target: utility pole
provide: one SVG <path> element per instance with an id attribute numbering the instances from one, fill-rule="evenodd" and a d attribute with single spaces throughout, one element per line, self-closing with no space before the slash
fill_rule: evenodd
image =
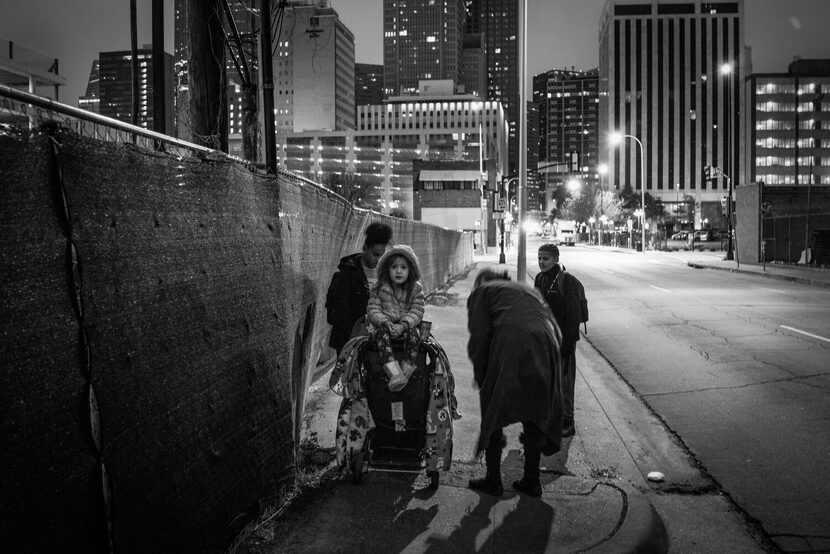
<path id="1" fill-rule="evenodd" d="M 165 106 L 166 88 L 169 83 L 165 83 L 164 42 L 164 0 L 152 0 L 152 70 L 153 88 L 152 92 L 153 102 L 153 130 L 159 133 L 166 134 L 168 130 L 166 126 L 166 110 Z M 133 55 L 133 63 L 137 63 Z"/>
<path id="2" fill-rule="evenodd" d="M 132 93 L 131 124 L 137 127 L 138 123 L 139 96 L 138 75 L 137 42 L 137 27 L 136 4 L 136 0 L 130 0 L 130 19 L 131 41 L 131 89 Z M 132 143 L 136 143 L 136 135 L 132 134 Z"/>
<path id="3" fill-rule="evenodd" d="M 265 166 L 268 173 L 276 174 L 276 143 L 274 116 L 274 89 L 273 84 L 271 19 L 271 0 L 260 0 L 260 73 L 262 80 L 263 108 L 263 133 Z M 279 9 L 283 9 L 281 5 Z"/>
<path id="4" fill-rule="evenodd" d="M 519 73 L 520 82 L 519 109 L 519 175 L 517 197 L 518 215 L 518 231 L 517 280 L 520 284 L 526 282 L 526 233 L 524 229 L 524 219 L 526 206 L 527 186 L 527 88 L 526 80 L 527 40 L 527 0 L 519 0 L 519 50 L 520 54 Z"/>

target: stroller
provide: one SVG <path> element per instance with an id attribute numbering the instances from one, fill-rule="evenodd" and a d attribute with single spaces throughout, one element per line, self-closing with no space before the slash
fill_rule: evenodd
<path id="1" fill-rule="evenodd" d="M 367 471 L 379 471 L 419 473 L 425 470 L 432 487 L 438 487 L 439 470 L 449 470 L 452 456 L 452 421 L 459 417 L 454 392 L 454 381 L 446 355 L 438 342 L 429 335 L 429 323 L 422 323 L 422 341 L 416 361 L 416 368 L 405 387 L 396 393 L 388 390 L 388 378 L 376 348 L 366 335 L 355 337 L 345 346 L 332 373 L 330 384 L 335 392 L 344 396 L 339 413 L 336 433 L 337 457 L 341 467 L 350 471 L 353 483 L 359 484 Z M 393 351 L 398 360 L 403 356 L 402 346 L 393 342 Z"/>

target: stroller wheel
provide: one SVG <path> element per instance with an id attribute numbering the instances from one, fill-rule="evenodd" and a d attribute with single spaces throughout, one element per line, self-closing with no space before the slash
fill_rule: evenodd
<path id="1" fill-rule="evenodd" d="M 362 450 L 352 454 L 351 461 L 352 480 L 355 485 L 360 484 L 362 479 L 363 474 L 364 462 L 364 453 Z"/>
<path id="2" fill-rule="evenodd" d="M 437 471 L 428 471 L 427 474 L 430 480 L 430 488 L 438 488 L 439 484 L 439 472 Z"/>

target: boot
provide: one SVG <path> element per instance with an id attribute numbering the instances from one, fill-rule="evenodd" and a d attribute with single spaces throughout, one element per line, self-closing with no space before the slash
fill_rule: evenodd
<path id="1" fill-rule="evenodd" d="M 512 485 L 514 489 L 533 497 L 540 497 L 542 494 L 542 489 L 540 481 L 540 471 L 539 466 L 541 457 L 541 453 L 539 447 L 524 444 L 524 474 L 521 480 L 514 481 Z"/>
<path id="2" fill-rule="evenodd" d="M 404 359 L 401 363 L 401 368 L 407 380 L 409 379 L 414 372 L 416 368 L 415 362 L 410 360 Z"/>
<path id="3" fill-rule="evenodd" d="M 504 491 L 501 475 L 501 456 L 504 443 L 503 436 L 492 438 L 485 452 L 486 476 L 480 479 L 473 479 L 469 481 L 469 488 L 475 490 L 494 496 L 502 496 Z"/>
<path id="4" fill-rule="evenodd" d="M 388 389 L 393 392 L 399 391 L 405 387 L 408 381 L 408 379 L 403 372 L 400 365 L 396 359 L 392 361 L 384 364 L 383 367 L 386 373 L 389 378 Z"/>

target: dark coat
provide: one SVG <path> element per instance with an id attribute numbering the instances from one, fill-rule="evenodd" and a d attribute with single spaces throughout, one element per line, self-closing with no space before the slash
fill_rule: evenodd
<path id="1" fill-rule="evenodd" d="M 581 310 L 579 297 L 574 278 L 570 273 L 564 271 L 563 290 L 564 294 L 560 293 L 559 284 L 555 281 L 564 267 L 557 264 L 548 271 L 537 274 L 534 280 L 534 286 L 541 291 L 546 302 L 551 309 L 562 334 L 562 350 L 565 355 L 574 354 L 576 342 L 580 340 L 580 318 Z"/>
<path id="2" fill-rule="evenodd" d="M 481 431 L 477 447 L 479 453 L 485 449 L 493 432 L 511 423 L 530 422 L 535 424 L 547 438 L 543 451 L 547 456 L 559 450 L 562 421 L 560 334 L 549 308 L 545 305 L 539 292 L 527 286 L 510 281 L 495 280 L 483 283 L 472 291 L 467 301 L 469 333 L 468 354 L 473 364 L 475 380 L 479 387 L 481 410 Z"/>
<path id="3" fill-rule="evenodd" d="M 354 325 L 361 317 L 365 316 L 369 295 L 369 286 L 361 262 L 362 253 L 357 253 L 342 258 L 338 265 L 338 270 L 333 276 L 326 297 L 327 321 L 332 327 L 328 344 L 339 353 L 350 337 Z"/>

